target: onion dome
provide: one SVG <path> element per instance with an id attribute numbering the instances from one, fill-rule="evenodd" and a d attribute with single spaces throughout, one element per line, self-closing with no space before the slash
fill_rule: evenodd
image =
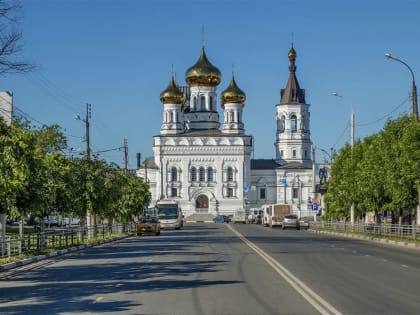
<path id="1" fill-rule="evenodd" d="M 197 62 L 191 67 L 187 70 L 185 75 L 185 79 L 189 86 L 217 86 L 221 81 L 221 73 L 218 68 L 211 64 L 207 58 L 204 47 L 203 47 L 199 58 Z"/>
<path id="2" fill-rule="evenodd" d="M 222 101 L 221 103 L 221 107 L 224 108 L 224 104 L 227 103 L 233 103 L 245 105 L 246 96 L 244 92 L 238 87 L 233 76 L 232 75 L 232 79 L 227 89 L 222 92 L 221 97 Z"/>
<path id="3" fill-rule="evenodd" d="M 163 104 L 182 104 L 184 100 L 184 95 L 180 89 L 177 86 L 175 82 L 173 76 L 168 86 L 160 95 L 160 99 Z"/>
<path id="4" fill-rule="evenodd" d="M 296 53 L 293 47 L 293 43 L 289 51 L 288 56 L 289 60 L 291 61 L 295 61 L 296 59 Z"/>

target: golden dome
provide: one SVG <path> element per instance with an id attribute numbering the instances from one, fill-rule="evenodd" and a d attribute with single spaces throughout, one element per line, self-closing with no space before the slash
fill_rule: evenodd
<path id="1" fill-rule="evenodd" d="M 291 61 L 295 61 L 296 59 L 296 53 L 293 47 L 293 43 L 289 51 L 288 56 L 289 60 Z"/>
<path id="2" fill-rule="evenodd" d="M 217 86 L 221 81 L 221 74 L 218 68 L 212 65 L 207 58 L 204 47 L 203 46 L 201 54 L 197 62 L 191 67 L 187 70 L 185 75 L 185 79 L 189 86 Z"/>
<path id="3" fill-rule="evenodd" d="M 233 103 L 245 105 L 246 96 L 244 92 L 239 88 L 238 87 L 235 81 L 234 77 L 232 77 L 232 79 L 227 89 L 222 92 L 221 96 L 222 102 L 221 106 L 224 110 L 224 104 L 227 103 Z"/>
<path id="4" fill-rule="evenodd" d="M 168 86 L 160 95 L 160 99 L 163 104 L 182 104 L 184 100 L 184 95 L 180 89 L 177 86 L 175 82 L 173 76 Z"/>

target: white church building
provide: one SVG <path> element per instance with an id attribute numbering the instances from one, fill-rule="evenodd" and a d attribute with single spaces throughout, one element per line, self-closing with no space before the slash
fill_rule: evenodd
<path id="1" fill-rule="evenodd" d="M 315 177 L 310 129 L 310 105 L 305 102 L 305 90 L 300 88 L 296 75 L 296 53 L 292 45 L 288 55 L 290 61 L 288 82 L 280 94 L 280 100 L 273 113 L 273 123 L 277 124 L 275 147 L 275 159 L 252 159 L 253 145 L 253 136 L 245 133 L 245 124 L 243 120 L 243 112 L 246 108 L 246 95 L 238 86 L 233 75 L 228 86 L 220 95 L 220 106 L 224 116 L 219 118 L 217 89 L 222 77 L 219 69 L 208 61 L 204 47 L 197 62 L 186 71 L 185 79 L 188 86 L 179 87 L 172 76 L 167 88 L 161 93 L 160 98 L 163 105 L 163 117 L 159 135 L 153 136 L 153 146 L 154 156 L 145 160 L 138 168 L 137 174 L 149 183 L 152 196 L 151 207 L 159 200 L 169 199 L 178 201 L 186 217 L 195 213 L 222 214 L 231 214 L 238 208 L 250 209 L 259 208 L 264 204 L 285 203 L 293 205 L 293 212 L 300 216 L 312 215 L 312 201 L 314 197 Z"/>

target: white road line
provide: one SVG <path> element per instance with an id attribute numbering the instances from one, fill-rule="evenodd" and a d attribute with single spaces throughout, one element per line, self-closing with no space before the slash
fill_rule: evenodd
<path id="1" fill-rule="evenodd" d="M 229 225 L 227 225 L 238 237 L 261 257 L 301 295 L 315 308 L 322 314 L 334 314 L 341 315 L 342 313 L 335 308 L 322 298 L 316 293 L 312 290 L 303 282 L 296 277 L 281 264 L 253 243 L 247 239 L 241 234 Z"/>
<path id="2" fill-rule="evenodd" d="M 404 264 L 402 264 L 401 267 L 406 268 L 408 268 L 408 266 Z"/>

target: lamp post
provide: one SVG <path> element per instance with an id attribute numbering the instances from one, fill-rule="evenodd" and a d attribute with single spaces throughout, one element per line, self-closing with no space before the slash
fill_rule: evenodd
<path id="1" fill-rule="evenodd" d="M 416 122 L 418 122 L 419 121 L 418 116 L 418 112 L 417 95 L 417 91 L 416 87 L 414 74 L 410 66 L 406 63 L 390 53 L 386 53 L 385 56 L 386 58 L 394 60 L 401 63 L 408 68 L 412 77 L 412 97 L 413 117 Z"/>
<path id="2" fill-rule="evenodd" d="M 401 63 L 408 68 L 412 77 L 412 99 L 413 117 L 415 122 L 419 122 L 418 113 L 417 92 L 415 81 L 414 73 L 410 66 L 406 63 L 390 53 L 386 53 L 385 56 L 386 58 L 394 60 Z M 420 187 L 417 187 L 418 195 L 418 202 L 416 218 L 417 222 L 416 221 L 417 225 L 420 225 Z"/>
<path id="3" fill-rule="evenodd" d="M 351 105 L 350 104 L 351 109 L 350 124 L 350 142 L 351 148 L 353 151 L 355 136 L 354 128 L 355 122 L 354 124 L 355 118 L 354 111 Z M 354 209 L 354 205 L 352 202 L 350 209 L 350 220 L 352 225 L 354 225 L 354 219 L 355 213 Z M 338 97 L 343 98 L 343 96 L 336 92 L 333 93 L 333 95 Z"/>

